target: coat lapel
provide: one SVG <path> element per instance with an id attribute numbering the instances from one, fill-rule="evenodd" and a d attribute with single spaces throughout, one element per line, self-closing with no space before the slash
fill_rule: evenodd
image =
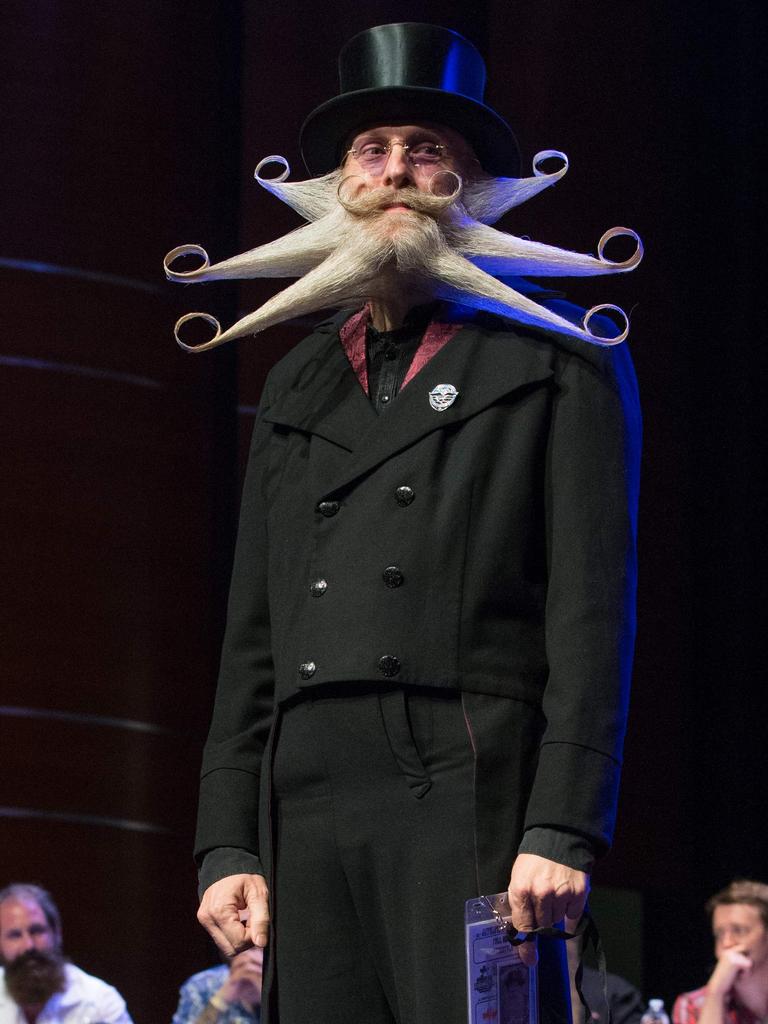
<path id="1" fill-rule="evenodd" d="M 338 328 L 349 312 L 319 326 L 315 335 L 323 335 L 313 360 L 302 369 L 295 388 L 282 394 L 264 414 L 265 420 L 317 435 L 348 451 L 349 455 L 335 463 L 322 485 L 322 497 L 341 489 L 428 434 L 464 421 L 516 390 L 544 381 L 552 376 L 551 351 L 530 338 L 519 335 L 512 329 L 493 329 L 470 323 L 464 326 L 397 395 L 390 408 L 378 416 L 351 368 L 338 336 Z M 459 395 L 449 408 L 437 412 L 429 402 L 429 392 L 439 384 L 452 384 Z"/>
<path id="2" fill-rule="evenodd" d="M 552 377 L 551 352 L 530 339 L 516 335 L 513 331 L 493 331 L 467 325 L 402 389 L 388 410 L 377 418 L 357 441 L 351 459 L 347 460 L 342 470 L 329 478 L 324 488 L 324 495 L 343 488 L 393 455 L 415 443 L 428 434 L 466 420 L 516 390 Z M 446 409 L 437 412 L 430 404 L 429 392 L 439 384 L 451 384 L 458 390 L 458 398 Z"/>
<path id="3" fill-rule="evenodd" d="M 361 438 L 379 419 L 350 365 L 339 338 L 338 327 L 344 316 L 339 316 L 318 326 L 313 337 L 318 341 L 313 359 L 302 368 L 293 387 L 277 397 L 273 404 L 264 410 L 263 416 L 266 421 L 320 436 L 350 452 L 356 449 Z"/>

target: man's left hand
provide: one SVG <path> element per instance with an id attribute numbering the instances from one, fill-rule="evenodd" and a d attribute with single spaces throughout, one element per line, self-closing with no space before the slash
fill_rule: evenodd
<path id="1" fill-rule="evenodd" d="M 566 930 L 570 931 L 575 927 L 583 912 L 589 891 L 589 874 L 534 854 L 520 853 L 513 864 L 508 891 L 513 926 L 520 932 L 530 932 L 536 928 L 549 927 L 564 919 Z M 524 943 L 517 948 L 524 963 L 531 966 L 537 962 L 536 946 L 532 943 Z"/>

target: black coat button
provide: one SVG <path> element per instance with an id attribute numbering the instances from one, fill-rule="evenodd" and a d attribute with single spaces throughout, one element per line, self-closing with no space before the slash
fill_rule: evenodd
<path id="1" fill-rule="evenodd" d="M 318 598 L 324 595 L 328 587 L 327 580 L 321 578 L 313 581 L 310 587 L 310 591 L 313 597 Z"/>
<path id="2" fill-rule="evenodd" d="M 302 679 L 309 679 L 316 673 L 316 666 L 313 661 L 303 662 L 299 667 L 299 673 Z"/>
<path id="3" fill-rule="evenodd" d="M 378 662 L 378 669 L 387 678 L 393 677 L 399 673 L 401 666 L 399 659 L 391 655 L 383 655 Z"/>
<path id="4" fill-rule="evenodd" d="M 404 581 L 404 575 L 398 566 L 391 565 L 386 567 L 382 574 L 382 577 L 386 586 L 393 589 L 401 586 Z"/>
<path id="5" fill-rule="evenodd" d="M 337 514 L 340 508 L 340 503 L 337 501 L 322 501 L 317 504 L 316 509 L 320 514 L 327 518 L 329 518 Z"/>
<path id="6" fill-rule="evenodd" d="M 415 497 L 415 493 L 411 487 L 404 485 L 397 488 L 395 492 L 395 497 L 397 504 L 403 507 L 410 505 L 413 501 Z"/>

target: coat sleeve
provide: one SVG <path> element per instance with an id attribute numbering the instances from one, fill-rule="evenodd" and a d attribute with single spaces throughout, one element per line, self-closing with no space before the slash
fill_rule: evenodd
<path id="1" fill-rule="evenodd" d="M 548 574 L 545 629 L 549 675 L 542 704 L 547 724 L 540 745 L 538 765 L 528 804 L 521 852 L 535 853 L 590 871 L 594 857 L 609 848 L 614 826 L 635 632 L 636 531 L 641 425 L 636 381 L 628 350 L 622 346 L 612 349 L 595 349 L 589 359 L 574 353 L 565 356 L 558 370 L 545 473 L 545 510 Z"/>
<path id="2" fill-rule="evenodd" d="M 270 429 L 259 414 L 256 420 L 243 493 L 219 676 L 212 722 L 203 754 L 195 854 L 198 863 L 206 862 L 204 886 L 227 873 L 262 871 L 258 856 L 258 809 L 261 763 L 272 721 L 274 683 L 267 590 L 267 554 L 264 488 Z M 261 408 L 268 406 L 266 388 Z"/>

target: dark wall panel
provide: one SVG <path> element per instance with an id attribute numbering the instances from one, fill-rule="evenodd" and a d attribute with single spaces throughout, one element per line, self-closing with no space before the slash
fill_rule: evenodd
<path id="1" fill-rule="evenodd" d="M 3 12 L 4 145 L 0 147 L 3 234 L 0 267 L 5 328 L 0 360 L 4 394 L 0 412 L 3 536 L 3 687 L 0 714 L 4 771 L 0 791 L 3 838 L 0 881 L 35 880 L 49 887 L 62 906 L 68 955 L 120 987 L 138 1024 L 170 1019 L 180 982 L 214 957 L 194 918 L 195 882 L 191 856 L 198 764 L 215 680 L 236 497 L 234 358 L 225 352 L 205 361 L 185 357 L 171 336 L 181 295 L 162 280 L 162 255 L 198 228 L 216 249 L 232 245 L 239 187 L 239 39 L 237 5 L 169 3 L 150 5 L 131 1 L 120 4 L 15 3 Z M 231 317 L 231 297 L 223 289 L 212 306 L 224 319 Z"/>

